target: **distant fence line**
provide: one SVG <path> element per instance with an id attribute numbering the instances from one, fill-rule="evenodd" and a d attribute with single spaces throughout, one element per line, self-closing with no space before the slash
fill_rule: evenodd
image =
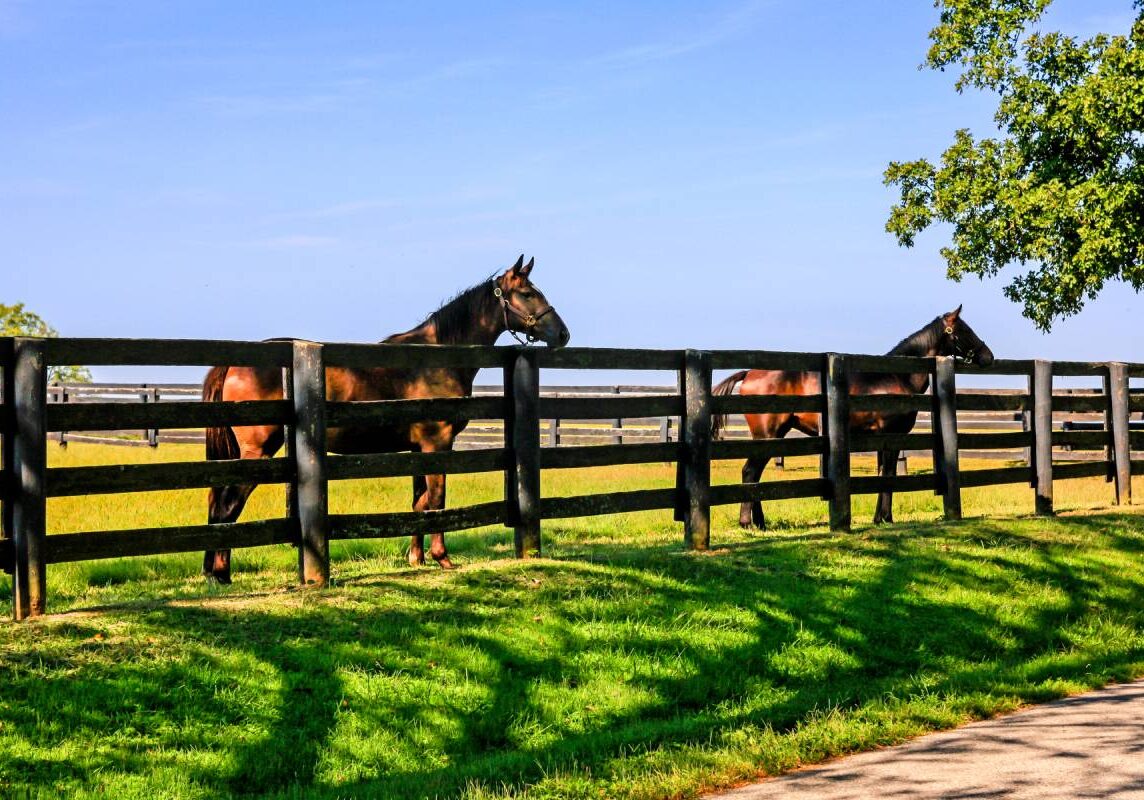
<path id="1" fill-rule="evenodd" d="M 0 372 L 3 378 L 0 430 L 4 468 L 0 475 L 0 567 L 13 574 L 13 610 L 17 620 L 45 613 L 48 565 L 94 559 L 284 544 L 298 547 L 300 582 L 322 585 L 329 579 L 329 540 L 390 537 L 500 525 L 512 528 L 517 557 L 539 555 L 543 520 L 670 508 L 682 526 L 686 548 L 709 549 L 711 506 L 758 500 L 816 497 L 826 501 L 832 530 L 849 531 L 853 495 L 928 490 L 942 497 L 945 518 L 960 519 L 962 487 L 1020 484 L 1032 486 L 1036 513 L 1052 514 L 1054 480 L 1103 476 L 1113 485 L 1115 502 L 1131 502 L 1131 475 L 1144 474 L 1144 430 L 1133 430 L 1129 415 L 1144 411 L 1144 394 L 1130 392 L 1130 379 L 1144 379 L 1144 364 L 998 360 L 986 369 L 957 365 L 953 359 L 782 352 L 329 344 L 300 341 L 248 342 L 189 340 L 43 339 L 0 339 Z M 269 520 L 45 535 L 48 497 L 214 487 L 246 482 L 287 484 L 289 501 L 284 517 Z M 271 401 L 201 402 L 194 400 L 48 402 L 48 368 L 69 364 L 159 366 L 230 364 L 287 369 L 292 396 Z M 47 447 L 50 432 L 193 429 L 235 425 L 286 425 L 287 458 L 48 468 Z M 329 481 L 465 472 L 503 472 L 505 496 L 493 502 L 435 511 L 330 514 L 327 503 Z M 463 398 L 334 402 L 325 398 L 325 366 L 495 368 L 504 376 L 499 394 Z M 335 455 L 325 452 L 326 426 L 411 423 L 423 420 L 498 420 L 501 430 L 496 446 L 448 452 Z M 675 486 L 576 496 L 541 496 L 542 470 L 666 462 L 676 464 Z M 678 387 L 632 395 L 546 396 L 539 391 L 541 370 L 674 370 Z M 542 420 L 618 420 L 678 418 L 678 440 L 542 447 Z M 809 396 L 712 396 L 712 371 L 746 368 L 819 372 L 823 393 Z M 821 414 L 822 435 L 796 439 L 712 440 L 712 415 L 781 412 Z M 818 455 L 819 475 L 750 483 L 711 484 L 711 463 L 717 459 Z M 851 454 L 886 449 L 925 451 L 932 457 L 932 473 L 890 476 L 851 475 Z M 929 373 L 936 391 L 925 395 L 849 395 L 849 375 L 854 372 Z M 863 411 L 928 413 L 932 428 L 907 434 L 851 433 L 850 414 Z M 957 391 L 958 373 L 1019 376 L 1027 381 L 1026 392 Z M 984 412 L 1017 415 L 1028 420 L 1025 430 L 975 429 L 958 424 Z M 962 470 L 960 453 L 1008 450 L 1019 465 Z M 1054 392 L 1054 376 L 1089 376 L 1102 381 L 1099 393 Z M 1094 415 L 1089 429 L 1057 430 L 1054 415 Z M 1092 451 L 1096 460 L 1060 464 L 1053 447 Z"/>
<path id="2" fill-rule="evenodd" d="M 607 443 L 611 444 L 679 441 L 679 418 L 664 416 L 602 420 L 541 419 L 541 447 Z M 202 385 L 189 383 L 140 383 L 50 384 L 47 390 L 49 403 L 194 401 L 200 398 Z M 144 430 L 55 432 L 49 438 L 65 446 L 68 441 L 126 446 L 158 446 L 161 442 L 203 445 L 205 438 L 203 431 L 148 429 Z M 672 386 L 619 384 L 608 386 L 553 385 L 540 387 L 541 398 L 637 396 L 667 396 L 678 391 Z M 1030 413 L 1024 412 L 986 410 L 958 415 L 961 430 L 994 431 L 1029 431 Z M 503 439 L 503 426 L 500 420 L 472 420 L 453 445 L 460 450 L 493 446 Z M 1053 414 L 1054 429 L 1063 430 L 1097 430 L 1104 424 L 1100 413 L 1060 411 Z M 1063 445 L 1056 448 L 1054 457 L 1063 460 L 1099 460 L 1100 454 Z M 739 414 L 724 431 L 724 439 L 749 438 L 749 433 Z M 1064 396 L 1100 396 L 1101 389 L 1057 388 L 1053 393 Z M 1005 450 L 974 452 L 976 458 L 1012 460 L 1015 454 Z M 501 394 L 501 386 L 475 385 L 473 396 L 495 396 Z M 923 431 L 931 428 L 930 412 L 921 411 L 914 430 Z M 902 450 L 900 459 L 930 457 L 930 450 Z M 975 393 L 1020 396 L 1020 390 L 975 389 Z M 777 456 L 774 465 L 782 469 L 784 456 Z M 1144 388 L 1130 390 L 1132 394 L 1144 393 Z M 790 434 L 794 439 L 803 436 L 796 431 Z"/>

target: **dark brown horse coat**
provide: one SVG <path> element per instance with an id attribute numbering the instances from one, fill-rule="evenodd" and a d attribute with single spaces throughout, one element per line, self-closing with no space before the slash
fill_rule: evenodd
<path id="1" fill-rule="evenodd" d="M 493 344 L 506 329 L 529 335 L 551 346 L 563 346 L 571 338 L 566 325 L 529 277 L 534 261 L 524 264 L 522 256 L 512 268 L 459 294 L 411 330 L 388 337 L 386 343 L 443 344 Z M 431 368 L 408 369 L 328 367 L 326 371 L 326 398 L 331 401 L 361 401 L 471 396 L 476 369 Z M 429 420 L 401 426 L 359 425 L 327 429 L 327 446 L 330 453 L 353 454 L 410 450 L 426 452 L 448 450 L 468 423 Z M 213 367 L 204 379 L 203 401 L 271 400 L 284 398 L 280 368 Z M 207 459 L 264 458 L 273 456 L 284 444 L 283 426 L 267 425 L 207 429 Z M 236 521 L 256 484 L 243 484 L 210 489 L 209 523 Z M 431 510 L 445 507 L 445 474 L 414 477 L 414 510 Z M 205 552 L 203 574 L 224 583 L 230 583 L 230 550 Z M 452 568 L 442 533 L 433 533 L 430 552 L 443 568 Z M 413 535 L 408 558 L 411 564 L 424 564 L 423 536 Z"/>
<path id="2" fill-rule="evenodd" d="M 941 316 L 897 344 L 888 354 L 925 357 L 953 355 L 984 367 L 993 362 L 993 353 L 961 318 L 959 308 Z M 819 373 L 770 370 L 750 370 L 735 373 L 713 389 L 713 395 L 730 395 L 737 384 L 741 384 L 740 395 L 815 395 L 821 392 Z M 852 373 L 849 378 L 849 394 L 920 394 L 928 391 L 929 373 L 908 374 Z M 776 413 L 746 414 L 745 418 L 753 438 L 783 438 L 793 429 L 809 435 L 817 435 L 820 429 L 819 413 Z M 908 434 L 916 422 L 917 412 L 897 413 L 867 411 L 850 414 L 852 432 Z M 766 526 L 760 501 L 746 501 L 741 505 L 740 524 L 743 528 Z M 742 470 L 743 483 L 759 482 L 769 457 L 753 457 L 746 461 Z M 880 475 L 891 477 L 896 474 L 899 450 L 887 448 L 878 453 Z M 875 523 L 892 522 L 892 492 L 882 492 L 873 518 Z M 714 418 L 713 431 L 717 438 L 726 423 L 725 415 Z"/>

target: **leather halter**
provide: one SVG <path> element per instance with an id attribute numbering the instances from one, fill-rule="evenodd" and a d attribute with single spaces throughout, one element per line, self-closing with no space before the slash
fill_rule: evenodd
<path id="1" fill-rule="evenodd" d="M 527 314 L 521 311 L 509 301 L 505 293 L 494 279 L 493 293 L 500 303 L 503 311 L 505 328 L 518 342 L 523 345 L 537 341 L 537 337 L 532 333 L 538 325 L 541 319 L 548 314 L 554 312 L 554 306 L 549 305 L 537 315 Z M 517 331 L 509 325 L 509 313 L 521 321 L 525 329 L 523 332 L 527 342 L 519 336 Z"/>
<path id="2" fill-rule="evenodd" d="M 955 332 L 955 326 L 947 325 L 944 329 L 944 333 L 951 338 L 953 346 L 953 358 L 967 364 L 972 364 L 977 354 L 977 350 L 963 351 L 959 349 L 959 339 Z"/>

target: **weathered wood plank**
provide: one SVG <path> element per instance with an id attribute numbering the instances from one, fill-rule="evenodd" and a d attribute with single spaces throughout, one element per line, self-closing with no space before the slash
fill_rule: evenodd
<path id="1" fill-rule="evenodd" d="M 1096 449 L 1103 450 L 1108 446 L 1110 439 L 1109 434 L 1104 431 L 1052 431 L 1052 442 L 1054 446 L 1068 446 L 1078 450 L 1089 449 Z"/>
<path id="2" fill-rule="evenodd" d="M 823 394 L 811 395 L 739 395 L 711 397 L 712 414 L 783 413 L 821 413 L 825 407 L 825 398 Z"/>
<path id="3" fill-rule="evenodd" d="M 934 365 L 933 358 L 923 357 L 852 354 L 846 355 L 851 373 L 904 374 L 933 373 Z"/>
<path id="4" fill-rule="evenodd" d="M 711 505 L 724 505 L 744 502 L 763 501 L 809 497 L 822 498 L 831 492 L 830 481 L 822 478 L 799 479 L 740 484 L 720 484 L 711 487 Z"/>
<path id="5" fill-rule="evenodd" d="M 288 519 L 273 519 L 258 521 L 61 534 L 52 534 L 46 541 L 49 563 L 63 563 L 98 559 L 167 554 L 205 550 L 228 549 L 296 543 L 298 539 L 297 523 Z"/>
<path id="6" fill-rule="evenodd" d="M 292 471 L 290 463 L 285 459 L 235 459 L 206 462 L 181 462 L 150 464 L 126 464 L 103 466 L 48 468 L 47 473 L 47 496 L 54 497 L 170 490 L 215 487 L 246 483 L 285 483 L 291 479 Z"/>
<path id="7" fill-rule="evenodd" d="M 1033 441 L 1033 435 L 1031 431 L 1015 431 L 1011 432 L 987 432 L 983 433 L 971 432 L 959 432 L 958 438 L 960 450 L 988 450 L 1029 447 Z"/>
<path id="8" fill-rule="evenodd" d="M 875 494 L 888 491 L 890 492 L 935 491 L 937 477 L 931 473 L 919 473 L 910 475 L 897 475 L 893 477 L 888 477 L 879 475 L 863 476 L 854 476 L 850 478 L 850 488 L 851 494 Z"/>
<path id="9" fill-rule="evenodd" d="M 852 434 L 850 442 L 851 453 L 875 452 L 886 448 L 898 450 L 929 450 L 933 448 L 935 443 L 935 436 L 931 433 L 887 434 Z"/>
<path id="10" fill-rule="evenodd" d="M 964 470 L 959 472 L 962 488 L 1020 483 L 1030 483 L 1034 475 L 1034 469 L 1027 466 L 1010 467 Z"/>
<path id="11" fill-rule="evenodd" d="M 1107 368 L 1107 364 L 1102 362 L 1056 361 L 1054 360 L 1052 370 L 1054 376 L 1103 376 Z"/>
<path id="12" fill-rule="evenodd" d="M 460 451 L 416 452 L 382 453 L 338 456 L 332 455 L 327 457 L 327 474 L 330 480 L 338 480 L 440 474 L 454 474 L 499 471 L 505 467 L 506 456 L 503 447 Z"/>
<path id="13" fill-rule="evenodd" d="M 682 414 L 684 406 L 683 397 L 676 395 L 665 396 L 623 397 L 540 397 L 538 417 L 543 418 L 557 418 L 567 420 L 674 416 Z"/>
<path id="14" fill-rule="evenodd" d="M 519 347 L 492 347 L 480 345 L 449 345 L 370 343 L 328 343 L 323 346 L 327 366 L 366 368 L 500 368 L 515 359 Z"/>
<path id="15" fill-rule="evenodd" d="M 958 373 L 970 374 L 997 375 L 1032 376 L 1034 365 L 1033 360 L 996 359 L 990 366 L 986 367 L 970 364 L 958 363 L 956 368 Z"/>
<path id="16" fill-rule="evenodd" d="M 392 538 L 408 535 L 461 530 L 503 524 L 504 503 L 498 501 L 463 507 L 419 512 L 401 512 L 362 514 L 329 514 L 331 539 Z"/>
<path id="17" fill-rule="evenodd" d="M 957 403 L 959 411 L 1024 411 L 1032 407 L 1027 394 L 1016 392 L 1009 394 L 990 394 L 971 392 L 962 392 L 958 394 Z"/>
<path id="18" fill-rule="evenodd" d="M 55 338 L 46 340 L 45 351 L 47 362 L 52 365 L 135 365 L 158 366 L 208 366 L 219 365 L 281 367 L 289 366 L 292 359 L 292 345 L 290 341 L 255 342 L 218 340 L 79 338 Z"/>
<path id="19" fill-rule="evenodd" d="M 712 460 L 727 459 L 743 459 L 753 457 L 772 458 L 778 456 L 820 455 L 826 452 L 827 441 L 822 437 L 793 437 L 780 439 L 721 440 L 712 443 L 711 456 Z"/>
<path id="20" fill-rule="evenodd" d="M 571 518 L 673 508 L 676 502 L 676 489 L 649 489 L 566 497 L 548 497 L 540 500 L 540 514 L 543 519 Z"/>
<path id="21" fill-rule="evenodd" d="M 820 353 L 744 350 L 717 350 L 711 352 L 712 370 L 733 369 L 751 369 L 804 372 L 819 372 L 823 369 L 824 355 Z"/>
<path id="22" fill-rule="evenodd" d="M 340 427 L 354 425 L 403 425 L 423 421 L 458 421 L 478 419 L 503 419 L 506 400 L 500 396 L 479 397 L 451 397 L 326 403 L 327 422 L 330 427 Z"/>
<path id="23" fill-rule="evenodd" d="M 289 401 L 283 400 L 260 401 L 206 402 L 181 401 L 139 404 L 110 403 L 52 404 L 47 406 L 47 430 L 56 431 L 134 429 L 174 429 L 228 426 L 285 424 L 293 420 L 293 409 Z"/>
<path id="24" fill-rule="evenodd" d="M 900 394 L 858 394 L 851 396 L 849 402 L 850 410 L 855 413 L 871 411 L 893 413 L 906 413 L 912 411 L 930 411 L 932 403 L 931 399 L 926 395 Z"/>
<path id="25" fill-rule="evenodd" d="M 1058 463 L 1053 466 L 1053 480 L 1058 480 L 1089 477 L 1105 477 L 1108 472 L 1108 465 L 1105 460 L 1084 462 Z"/>
<path id="26" fill-rule="evenodd" d="M 675 462 L 683 449 L 679 442 L 663 443 L 657 442 L 643 444 L 564 446 L 543 448 L 540 453 L 540 464 L 543 469 L 571 468 L 664 462 Z"/>
<path id="27" fill-rule="evenodd" d="M 673 350 L 565 347 L 557 349 L 545 348 L 535 348 L 538 355 L 538 367 L 546 369 L 608 369 L 631 370 L 676 370 L 680 368 L 683 358 L 683 351 Z"/>
<path id="28" fill-rule="evenodd" d="M 1103 413 L 1107 404 L 1107 398 L 1102 395 L 1093 395 L 1089 396 L 1079 395 L 1069 395 L 1055 394 L 1052 399 L 1052 410 L 1057 411 Z"/>

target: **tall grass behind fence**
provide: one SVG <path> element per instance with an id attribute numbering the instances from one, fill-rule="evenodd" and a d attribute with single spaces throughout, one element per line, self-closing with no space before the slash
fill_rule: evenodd
<path id="1" fill-rule="evenodd" d="M 0 339 L 4 470 L 0 475 L 4 513 L 0 566 L 14 574 L 14 615 L 19 619 L 45 612 L 48 563 L 285 543 L 298 547 L 300 580 L 319 585 L 328 581 L 330 539 L 391 537 L 502 524 L 513 529 L 517 557 L 541 553 L 543 520 L 673 508 L 689 549 L 710 547 L 710 506 L 758 500 L 816 496 L 829 502 L 831 528 L 848 531 L 852 495 L 928 490 L 942 496 L 945 517 L 959 518 L 961 487 L 1022 483 L 1033 486 L 1037 513 L 1051 513 L 1053 479 L 1102 475 L 1112 482 L 1117 502 L 1130 502 L 1131 474 L 1143 474 L 1144 431 L 1131 430 L 1130 415 L 1144 410 L 1144 395 L 1130 392 L 1129 380 L 1144 378 L 1144 364 L 999 361 L 986 370 L 960 366 L 950 359 L 779 352 L 326 344 L 299 341 L 251 342 L 162 340 Z M 281 518 L 250 522 L 45 535 L 47 497 L 211 487 L 236 483 L 286 483 L 291 501 Z M 284 400 L 236 402 L 173 401 L 48 403 L 47 368 L 68 364 L 164 366 L 247 365 L 282 369 L 286 396 Z M 49 435 L 65 431 L 188 430 L 227 425 L 287 425 L 287 458 L 59 468 L 46 468 Z M 439 511 L 350 514 L 329 514 L 328 483 L 333 480 L 468 472 L 503 472 L 505 489 L 501 500 Z M 471 397 L 331 403 L 324 398 L 326 366 L 408 368 L 429 366 L 497 369 L 502 377 L 499 393 Z M 493 447 L 434 453 L 326 454 L 327 426 L 408 423 L 424 420 L 497 420 L 501 434 Z M 673 462 L 678 470 L 675 487 L 562 497 L 541 496 L 542 469 Z M 557 396 L 541 394 L 541 370 L 672 370 L 678 377 L 676 389 L 639 395 Z M 678 420 L 677 438 L 544 447 L 543 420 L 615 421 L 634 418 Z M 798 411 L 822 415 L 822 435 L 797 439 L 711 441 L 713 414 Z M 807 396 L 711 396 L 712 370 L 745 368 L 819 371 L 824 393 Z M 711 485 L 712 460 L 818 454 L 821 465 L 819 476 L 756 483 Z M 886 448 L 930 453 L 933 472 L 889 477 L 851 475 L 850 454 Z M 929 373 L 935 392 L 925 395 L 849 395 L 848 376 L 857 372 Z M 851 412 L 928 412 L 931 428 L 903 435 L 851 433 Z M 957 391 L 957 373 L 1017 376 L 1028 382 L 1025 392 Z M 959 415 L 1002 412 L 1028 421 L 1025 431 L 960 430 Z M 961 470 L 960 451 L 1007 451 L 1025 465 Z M 1099 394 L 1053 394 L 1053 376 L 1086 376 L 1103 382 Z M 1099 429 L 1054 430 L 1053 414 L 1100 414 Z M 1053 446 L 1096 452 L 1096 461 L 1054 464 Z"/>

